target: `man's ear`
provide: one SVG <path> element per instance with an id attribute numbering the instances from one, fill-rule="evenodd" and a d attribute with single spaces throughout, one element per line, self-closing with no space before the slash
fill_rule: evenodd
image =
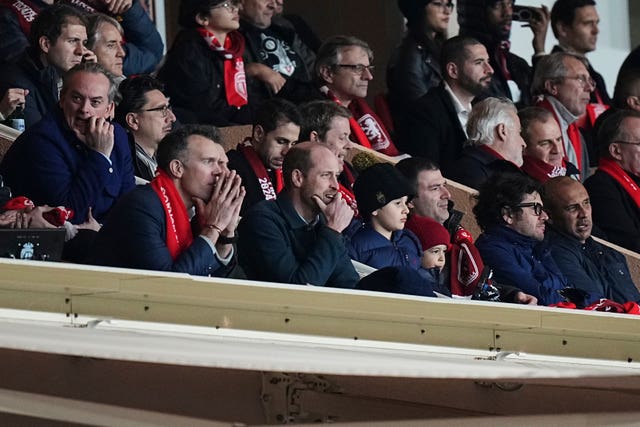
<path id="1" fill-rule="evenodd" d="M 321 76 L 324 82 L 329 83 L 333 83 L 333 71 L 330 66 L 326 65 L 324 65 L 319 68 L 320 77 Z"/>
<path id="2" fill-rule="evenodd" d="M 507 207 L 503 207 L 502 209 L 501 207 L 501 214 L 503 221 L 507 224 L 513 224 L 513 214 L 511 210 Z"/>
<path id="3" fill-rule="evenodd" d="M 125 117 L 125 121 L 127 125 L 131 130 L 136 131 L 139 129 L 139 124 L 136 113 L 130 112 L 128 113 L 127 113 Z"/>
<path id="4" fill-rule="evenodd" d="M 319 135 L 317 131 L 312 131 L 310 132 L 309 141 L 317 143 L 318 142 L 320 142 Z"/>
<path id="5" fill-rule="evenodd" d="M 625 101 L 626 105 L 631 109 L 636 111 L 640 111 L 640 98 L 637 96 L 628 96 Z"/>
<path id="6" fill-rule="evenodd" d="M 184 172 L 184 167 L 183 163 L 179 160 L 178 159 L 174 159 L 170 161 L 169 166 L 169 170 L 171 174 L 174 178 L 181 178 Z"/>
<path id="7" fill-rule="evenodd" d="M 622 160 L 622 156 L 620 146 L 620 144 L 616 143 L 611 143 L 608 148 L 609 153 L 611 157 L 615 160 L 620 161 Z"/>
<path id="8" fill-rule="evenodd" d="M 297 169 L 293 169 L 291 177 L 291 181 L 293 185 L 295 188 L 299 188 L 302 186 L 304 179 L 304 175 L 301 170 Z"/>
<path id="9" fill-rule="evenodd" d="M 544 86 L 545 92 L 555 97 L 558 93 L 558 83 L 556 83 L 552 80 L 547 80 L 544 82 Z"/>
<path id="10" fill-rule="evenodd" d="M 502 140 L 506 140 L 507 134 L 507 128 L 506 124 L 502 123 L 500 123 L 496 126 L 495 130 L 498 137 Z"/>
<path id="11" fill-rule="evenodd" d="M 455 80 L 458 80 L 460 76 L 459 77 L 459 72 L 458 67 L 455 63 L 451 62 L 450 62 L 448 63 L 447 63 L 445 68 L 447 75 L 451 78 Z"/>
<path id="12" fill-rule="evenodd" d="M 204 16 L 200 13 L 198 13 L 194 18 L 195 22 L 200 26 L 205 27 L 208 23 L 208 17 Z"/>
<path id="13" fill-rule="evenodd" d="M 115 102 L 111 102 L 106 111 L 106 116 L 112 119 L 114 118 L 115 106 Z"/>
<path id="14" fill-rule="evenodd" d="M 45 54 L 49 52 L 50 49 L 52 44 L 49 38 L 45 36 L 41 36 L 38 40 L 38 44 L 41 51 L 45 53 Z"/>
<path id="15" fill-rule="evenodd" d="M 252 132 L 252 141 L 258 144 L 262 143 L 264 138 L 265 133 L 264 130 L 261 125 L 255 125 Z"/>
<path id="16" fill-rule="evenodd" d="M 559 22 L 558 21 L 553 29 L 551 30 L 555 29 L 555 33 L 557 37 L 558 40 L 562 39 L 566 39 L 568 35 L 568 33 L 567 29 L 563 23 Z"/>

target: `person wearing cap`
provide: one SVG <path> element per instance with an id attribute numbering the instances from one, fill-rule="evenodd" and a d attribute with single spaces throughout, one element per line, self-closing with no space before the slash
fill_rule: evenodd
<path id="1" fill-rule="evenodd" d="M 349 253 L 351 258 L 375 268 L 407 266 L 417 270 L 420 266 L 422 251 L 420 243 L 413 233 L 404 229 L 409 213 L 408 202 L 413 195 L 412 188 L 408 182 L 391 164 L 380 163 L 372 166 L 362 172 L 355 181 L 354 189 L 360 213 L 366 223 L 351 238 L 349 244 Z"/>
<path id="2" fill-rule="evenodd" d="M 423 0 L 398 0 L 398 6 L 406 20 L 407 32 L 399 47 L 394 50 L 387 69 L 388 100 L 393 119 L 396 126 L 410 110 L 410 103 L 427 93 L 430 88 L 437 86 L 441 83 L 442 79 L 439 62 L 441 46 L 446 38 L 446 33 L 454 4 L 449 0 L 445 1 Z"/>
<path id="3" fill-rule="evenodd" d="M 261 100 L 252 88 L 252 80 L 248 80 L 245 71 L 245 38 L 237 31 L 239 27 L 238 5 L 232 1 L 210 0 L 185 0 L 180 2 L 179 23 L 184 28 L 177 36 L 171 48 L 167 54 L 166 61 L 158 73 L 158 78 L 165 83 L 167 95 L 171 98 L 175 114 L 181 123 L 195 123 L 225 126 L 251 123 L 252 109 Z"/>
<path id="4" fill-rule="evenodd" d="M 510 98 L 519 105 L 530 105 L 530 97 L 529 88 L 531 81 L 532 70 L 526 60 L 516 55 L 510 51 L 511 43 L 509 39 L 513 22 L 514 0 L 457 0 L 458 21 L 461 35 L 474 37 L 481 41 L 486 47 L 490 57 L 490 63 L 495 72 L 490 86 L 485 93 L 489 96 Z M 545 54 L 545 42 L 551 14 L 545 5 L 540 8 L 530 8 L 532 18 L 525 22 L 531 29 L 533 33 L 532 45 L 534 52 L 533 60 Z"/>

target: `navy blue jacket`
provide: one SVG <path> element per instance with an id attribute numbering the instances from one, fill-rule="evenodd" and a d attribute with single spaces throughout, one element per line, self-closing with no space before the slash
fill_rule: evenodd
<path id="1" fill-rule="evenodd" d="M 349 252 L 349 256 L 353 259 L 375 268 L 394 267 L 406 266 L 417 270 L 421 264 L 422 248 L 418 239 L 410 230 L 398 230 L 393 233 L 391 240 L 389 240 L 376 231 L 369 223 L 354 234 L 351 238 L 348 246 Z"/>
<path id="2" fill-rule="evenodd" d="M 238 230 L 239 261 L 249 279 L 295 284 L 310 284 L 314 285 L 347 288 L 354 288 L 360 279 L 348 256 L 344 237 L 326 226 L 322 218 L 312 225 L 305 222 L 295 209 L 287 192 L 283 191 L 276 200 L 262 201 L 251 208 L 240 223 Z"/>
<path id="3" fill-rule="evenodd" d="M 640 294 L 633 281 L 624 256 L 615 250 L 597 242 L 589 236 L 584 245 L 574 237 L 552 230 L 548 236 L 552 254 L 554 259 L 570 285 L 588 292 L 590 296 L 587 303 L 592 303 L 602 298 L 607 298 L 620 303 L 640 300 Z"/>
<path id="4" fill-rule="evenodd" d="M 500 283 L 516 287 L 526 293 L 537 297 L 539 305 L 547 305 L 559 302 L 563 300 L 557 291 L 567 287 L 567 281 L 552 257 L 549 249 L 545 242 L 539 242 L 504 226 L 497 226 L 483 233 L 476 241 L 476 246 L 480 252 L 484 263 L 493 269 L 495 280 Z"/>
<path id="5" fill-rule="evenodd" d="M 180 272 L 202 276 L 226 276 L 233 265 L 224 266 L 214 254 L 210 245 L 201 237 L 195 236 L 192 244 L 174 261 L 171 256 L 166 244 L 166 214 L 157 193 L 148 185 L 138 187 L 122 198 L 116 205 L 96 238 L 90 258 L 91 263 L 99 265 L 150 270 Z"/>
<path id="6" fill-rule="evenodd" d="M 482 150 L 479 147 L 473 146 L 466 148 L 463 152 L 462 156 L 451 168 L 445 177 L 472 188 L 477 189 L 493 175 L 497 173 L 523 173 L 513 162 L 498 158 L 489 153 Z"/>
<path id="7" fill-rule="evenodd" d="M 90 206 L 95 219 L 101 222 L 117 199 L 134 188 L 135 184 L 132 162 L 126 132 L 118 124 L 114 124 L 114 145 L 110 158 L 111 164 L 104 155 L 87 147 L 67 125 L 60 108 L 56 108 L 40 121 L 24 132 L 12 145 L 0 165 L 0 172 L 15 194 L 27 196 L 37 205 L 64 206 L 75 211 L 72 223 L 82 223 L 87 219 Z"/>

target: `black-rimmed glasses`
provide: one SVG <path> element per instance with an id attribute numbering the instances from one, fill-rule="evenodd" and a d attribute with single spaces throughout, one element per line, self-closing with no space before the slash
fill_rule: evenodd
<path id="1" fill-rule="evenodd" d="M 370 71 L 368 72 L 372 74 L 375 69 L 375 65 L 353 64 L 336 64 L 335 66 L 337 67 L 350 69 L 352 71 L 356 74 L 361 75 L 363 74 L 365 70 Z"/>
<path id="2" fill-rule="evenodd" d="M 228 11 L 237 10 L 239 7 L 238 3 L 234 1 L 227 1 L 212 7 L 211 9 L 215 9 L 224 8 L 228 10 Z"/>
<path id="3" fill-rule="evenodd" d="M 168 116 L 168 111 L 172 111 L 172 107 L 170 104 L 148 109 L 143 109 L 139 111 L 146 112 L 153 112 L 157 111 L 161 112 L 162 117 L 165 118 Z"/>
<path id="4" fill-rule="evenodd" d="M 543 210 L 543 206 L 541 203 L 537 202 L 528 202 L 526 203 L 522 203 L 514 206 L 514 208 L 525 208 L 529 207 L 533 208 L 534 213 L 537 217 L 541 215 Z"/>

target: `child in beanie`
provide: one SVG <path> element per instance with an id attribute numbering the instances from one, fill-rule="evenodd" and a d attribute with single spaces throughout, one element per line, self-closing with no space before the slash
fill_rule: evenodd
<path id="1" fill-rule="evenodd" d="M 354 190 L 359 209 L 365 223 L 351 238 L 349 245 L 349 254 L 351 258 L 375 268 L 394 267 L 409 267 L 415 270 L 419 269 L 422 252 L 420 244 L 416 236 L 408 230 L 404 230 L 409 211 L 407 204 L 413 195 L 413 189 L 404 177 L 390 164 L 375 164 L 362 172 L 355 181 Z"/>
<path id="2" fill-rule="evenodd" d="M 407 223 L 407 228 L 413 232 L 418 238 L 422 246 L 423 251 L 421 265 L 424 269 L 438 268 L 441 272 L 445 265 L 445 253 L 449 251 L 451 246 L 450 242 L 451 240 L 450 235 L 446 228 L 436 221 L 431 218 L 413 215 Z"/>

